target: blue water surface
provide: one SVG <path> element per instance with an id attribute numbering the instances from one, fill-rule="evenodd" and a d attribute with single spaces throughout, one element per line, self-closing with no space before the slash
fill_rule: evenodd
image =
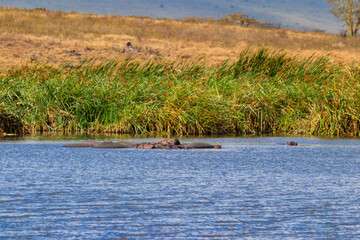
<path id="1" fill-rule="evenodd" d="M 0 239 L 245 239 L 360 239 L 360 139 L 329 139 L 307 138 L 265 137 L 260 138 L 234 138 L 180 139 L 184 142 L 200 141 L 223 145 L 223 149 L 197 150 L 154 150 L 118 149 L 64 148 L 65 141 L 0 141 Z M 297 141 L 299 146 L 286 146 L 285 141 Z"/>

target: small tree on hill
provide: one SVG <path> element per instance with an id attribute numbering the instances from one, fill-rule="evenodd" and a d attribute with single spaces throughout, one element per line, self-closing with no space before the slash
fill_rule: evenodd
<path id="1" fill-rule="evenodd" d="M 348 32 L 349 32 L 351 36 L 356 36 L 360 27 L 360 0 L 328 0 L 326 1 L 332 5 L 332 7 L 330 11 L 334 16 L 340 20 L 345 22 L 348 28 Z"/>

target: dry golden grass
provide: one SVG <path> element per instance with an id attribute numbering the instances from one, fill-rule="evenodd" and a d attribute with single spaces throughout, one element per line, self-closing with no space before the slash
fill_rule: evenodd
<path id="1" fill-rule="evenodd" d="M 6 69 L 14 65 L 21 65 L 31 62 L 46 62 L 57 65 L 64 63 L 75 64 L 86 58 L 94 58 L 98 60 L 105 60 L 130 57 L 142 59 L 149 59 L 156 56 L 168 60 L 175 60 L 181 58 L 191 58 L 197 56 L 204 56 L 207 64 L 215 64 L 228 59 L 235 60 L 240 52 L 248 48 L 265 47 L 274 50 L 284 50 L 291 55 L 298 55 L 306 57 L 310 55 L 323 55 L 330 54 L 335 60 L 346 63 L 360 64 L 360 38 L 344 38 L 338 35 L 313 32 L 299 32 L 283 29 L 266 29 L 225 25 L 210 21 L 188 22 L 179 20 L 163 19 L 155 19 L 140 17 L 102 16 L 74 12 L 66 13 L 60 11 L 54 12 L 40 9 L 26 10 L 0 7 L 0 59 L 1 69 Z M 128 40 L 136 47 L 138 51 L 124 53 L 123 50 Z"/>

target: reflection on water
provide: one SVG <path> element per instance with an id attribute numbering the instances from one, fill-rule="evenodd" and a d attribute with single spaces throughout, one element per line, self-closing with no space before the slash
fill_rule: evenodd
<path id="1" fill-rule="evenodd" d="M 43 141 L 37 137 L 20 141 L 2 141 L 0 147 L 0 239 L 147 239 L 192 239 L 287 238 L 328 238 L 351 239 L 360 238 L 360 140 L 333 140 L 310 138 L 229 138 L 201 139 L 206 142 L 223 144 L 223 149 L 197 150 L 148 150 L 126 149 L 78 149 L 61 147 L 66 141 L 79 139 L 69 136 Z M 300 146 L 294 147 L 284 146 L 290 140 L 298 142 Z M 184 139 L 189 142 L 197 139 Z"/>

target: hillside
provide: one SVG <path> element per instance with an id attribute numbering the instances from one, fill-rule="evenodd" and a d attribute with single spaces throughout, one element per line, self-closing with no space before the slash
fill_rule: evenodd
<path id="1" fill-rule="evenodd" d="M 107 0 L 98 1 L 90 0 L 71 0 L 53 1 L 31 0 L 0 0 L 0 6 L 6 6 L 24 8 L 33 8 L 40 7 L 55 10 L 69 11 L 74 10 L 84 13 L 93 13 L 102 15 L 111 14 L 126 16 L 147 16 L 155 18 L 182 18 L 191 16 L 220 18 L 224 15 L 240 12 L 244 13 L 253 18 L 270 22 L 280 23 L 285 27 L 295 29 L 299 28 L 304 29 L 321 29 L 329 32 L 338 33 L 342 26 L 328 11 L 329 6 L 326 0 L 305 0 L 301 1 L 293 0 L 259 0 L 255 1 L 243 0 L 213 0 L 209 1 L 203 0 L 174 0 L 170 1 L 162 0 L 134 0 L 130 1 L 118 0 L 119 1 Z"/>
<path id="2" fill-rule="evenodd" d="M 106 16 L 87 14 L 56 12 L 40 10 L 24 10 L 0 7 L 0 49 L 2 53 L 0 57 L 1 68 L 5 69 L 9 66 L 31 62 L 46 62 L 54 64 L 69 63 L 76 63 L 86 58 L 95 58 L 99 60 L 128 57 L 147 59 L 158 57 L 171 60 L 184 59 L 202 56 L 208 64 L 215 64 L 227 60 L 236 60 L 240 52 L 248 48 L 265 47 L 276 50 L 284 50 L 291 55 L 309 56 L 314 54 L 321 55 L 329 54 L 338 61 L 349 63 L 360 62 L 359 52 L 360 42 L 359 38 L 344 38 L 337 35 L 312 32 L 299 32 L 283 29 L 264 29 L 220 24 L 215 22 L 198 19 L 190 19 L 186 21 L 132 17 Z M 131 42 L 136 49 L 135 51 L 123 51 L 127 42 Z"/>

